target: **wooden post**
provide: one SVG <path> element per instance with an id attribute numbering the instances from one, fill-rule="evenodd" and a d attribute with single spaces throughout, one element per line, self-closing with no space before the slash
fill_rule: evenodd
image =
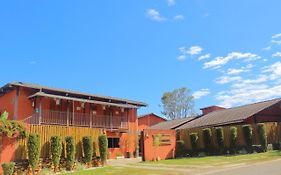
<path id="1" fill-rule="evenodd" d="M 69 104 L 69 100 L 67 100 L 67 126 L 69 126 L 69 111 L 70 113 Z"/>
<path id="2" fill-rule="evenodd" d="M 40 95 L 39 102 L 39 125 L 41 125 L 42 119 L 42 98 Z"/>
<path id="3" fill-rule="evenodd" d="M 93 104 L 89 103 L 89 110 L 90 124 L 90 128 L 92 128 L 92 116 L 93 118 L 92 109 L 92 105 Z"/>
<path id="4" fill-rule="evenodd" d="M 74 125 L 74 120 L 75 122 L 74 118 L 75 114 L 74 116 L 74 111 L 75 105 L 74 104 L 74 100 L 71 102 L 73 102 L 72 105 L 72 125 Z"/>

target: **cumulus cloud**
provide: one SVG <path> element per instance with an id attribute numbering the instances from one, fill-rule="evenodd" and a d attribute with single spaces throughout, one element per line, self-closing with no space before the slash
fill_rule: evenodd
<path id="1" fill-rule="evenodd" d="M 269 76 L 270 80 L 276 80 L 280 78 L 281 80 L 281 62 L 279 62 L 281 61 L 277 62 L 268 66 L 266 66 L 262 69 L 264 69 L 263 72 L 264 73 L 268 73 L 268 78 Z"/>
<path id="2" fill-rule="evenodd" d="M 268 46 L 264 48 L 261 50 L 267 51 L 271 50 L 271 46 Z"/>
<path id="3" fill-rule="evenodd" d="M 211 57 L 211 54 L 209 52 L 208 54 L 202 55 L 199 57 L 198 58 L 199 61 L 206 59 Z"/>
<path id="4" fill-rule="evenodd" d="M 281 33 L 279 33 L 274 35 L 273 34 L 272 39 L 281 38 Z"/>
<path id="5" fill-rule="evenodd" d="M 272 55 L 274 57 L 281 57 L 281 52 L 277 52 Z"/>
<path id="6" fill-rule="evenodd" d="M 236 75 L 240 74 L 244 72 L 249 72 L 250 70 L 253 66 L 252 64 L 249 64 L 247 65 L 237 69 L 235 68 L 231 68 L 227 69 L 227 70 L 226 74 L 231 75 Z"/>
<path id="7" fill-rule="evenodd" d="M 210 90 L 208 89 L 202 89 L 197 91 L 196 91 L 191 95 L 195 98 L 193 99 L 200 99 L 202 97 L 206 96 L 210 94 Z"/>
<path id="8" fill-rule="evenodd" d="M 170 6 L 172 6 L 176 4 L 176 1 L 174 0 L 167 0 L 167 4 Z"/>
<path id="9" fill-rule="evenodd" d="M 181 55 L 176 58 L 180 61 L 184 61 L 186 58 L 186 56 L 185 55 Z"/>
<path id="10" fill-rule="evenodd" d="M 217 78 L 216 77 L 215 82 L 218 84 L 223 84 L 230 83 L 230 82 L 242 80 L 243 79 L 239 76 L 232 76 L 234 77 L 228 76 L 222 76 Z"/>
<path id="11" fill-rule="evenodd" d="M 203 49 L 202 47 L 198 46 L 192 46 L 188 48 L 184 47 L 180 47 L 179 50 L 181 54 L 179 54 L 181 55 L 176 58 L 181 61 L 185 60 L 187 55 L 191 56 L 193 55 L 197 55 L 201 53 Z"/>
<path id="12" fill-rule="evenodd" d="M 203 68 L 205 69 L 209 68 L 211 69 L 215 69 L 219 68 L 223 65 L 227 64 L 229 61 L 234 60 L 242 59 L 246 61 L 251 61 L 256 60 L 261 58 L 261 57 L 255 54 L 249 53 L 232 52 L 227 55 L 228 56 L 222 57 L 216 57 L 215 59 L 208 62 L 205 62 Z"/>
<path id="13" fill-rule="evenodd" d="M 177 20 L 183 20 L 184 18 L 184 16 L 180 14 L 173 17 L 175 18 L 172 19 Z"/>
<path id="14" fill-rule="evenodd" d="M 147 9 L 147 12 L 146 13 L 149 19 L 150 18 L 151 20 L 158 21 L 165 21 L 166 19 L 166 18 L 160 15 L 160 12 L 154 9 Z"/>

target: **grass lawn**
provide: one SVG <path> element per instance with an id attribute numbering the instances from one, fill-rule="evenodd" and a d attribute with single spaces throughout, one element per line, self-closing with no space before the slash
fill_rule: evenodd
<path id="1" fill-rule="evenodd" d="M 127 165 L 125 166 L 113 166 L 115 167 L 110 166 L 102 168 L 84 170 L 75 172 L 69 175 L 88 175 L 92 174 L 99 175 L 169 175 L 196 174 L 202 172 L 207 172 L 210 170 L 225 168 L 232 166 L 255 163 L 265 161 L 279 159 L 281 158 L 281 151 L 269 151 L 265 153 L 251 154 L 244 155 L 226 156 L 214 156 L 195 158 L 187 158 L 164 160 L 156 162 L 145 162 Z"/>

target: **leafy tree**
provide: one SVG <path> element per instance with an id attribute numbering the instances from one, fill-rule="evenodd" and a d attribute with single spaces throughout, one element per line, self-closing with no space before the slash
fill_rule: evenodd
<path id="1" fill-rule="evenodd" d="M 99 143 L 100 156 L 103 166 L 106 162 L 106 161 L 108 150 L 108 140 L 106 135 L 101 135 L 98 137 Z"/>
<path id="2" fill-rule="evenodd" d="M 89 165 L 91 163 L 93 155 L 93 141 L 91 136 L 85 136 L 85 138 L 84 136 L 82 140 L 83 142 L 83 147 L 85 159 L 85 163 L 87 163 Z"/>
<path id="3" fill-rule="evenodd" d="M 54 168 L 55 172 L 56 172 L 59 165 L 62 153 L 62 140 L 61 136 L 52 136 L 50 140 L 51 148 L 51 150 L 52 160 L 54 164 Z"/>
<path id="4" fill-rule="evenodd" d="M 183 88 L 175 89 L 171 92 L 165 92 L 162 96 L 161 100 L 163 109 L 162 114 L 166 116 L 167 118 L 174 119 L 184 118 L 189 116 L 194 115 L 194 97 L 189 93 L 191 93 L 190 90 L 184 87 Z"/>
<path id="5" fill-rule="evenodd" d="M 237 131 L 237 127 L 230 127 L 230 150 L 231 154 L 235 154 L 237 150 L 237 138 L 238 136 Z"/>
<path id="6" fill-rule="evenodd" d="M 66 165 L 68 170 L 72 170 L 74 164 L 75 158 L 75 142 L 73 137 L 72 136 L 68 136 L 65 138 L 66 142 Z"/>
<path id="7" fill-rule="evenodd" d="M 3 170 L 3 175 L 12 175 L 14 172 L 15 163 L 13 162 L 9 162 L 11 163 L 4 163 L 1 165 Z"/>
<path id="8" fill-rule="evenodd" d="M 27 144 L 28 152 L 28 157 L 29 163 L 32 169 L 32 174 L 34 175 L 35 173 L 35 169 L 37 166 L 39 162 L 40 146 L 40 139 L 39 135 L 35 134 L 30 134 L 28 138 Z"/>
<path id="9" fill-rule="evenodd" d="M 252 148 L 253 142 L 253 130 L 251 126 L 249 125 L 243 125 L 242 128 L 243 128 L 243 132 L 246 144 L 246 151 L 247 149 L 248 153 L 252 153 L 253 151 L 253 146 Z"/>
<path id="10" fill-rule="evenodd" d="M 265 153 L 267 150 L 267 144 L 268 146 L 267 141 L 267 137 L 266 128 L 265 124 L 262 123 L 257 125 L 258 127 L 258 132 L 260 143 L 262 147 L 262 149 Z"/>
<path id="11" fill-rule="evenodd" d="M 222 127 L 218 127 L 214 130 L 216 130 L 216 134 L 217 142 L 219 150 L 219 153 L 222 154 L 224 150 L 225 145 L 224 144 L 224 131 Z"/>
<path id="12" fill-rule="evenodd" d="M 211 152 L 212 142 L 212 132 L 210 128 L 207 128 L 203 129 L 203 139 L 205 148 L 208 154 L 212 153 Z"/>

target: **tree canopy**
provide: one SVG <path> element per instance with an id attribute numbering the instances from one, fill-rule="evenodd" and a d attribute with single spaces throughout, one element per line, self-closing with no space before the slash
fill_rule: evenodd
<path id="1" fill-rule="evenodd" d="M 174 119 L 185 118 L 194 115 L 194 98 L 191 94 L 191 91 L 188 89 L 184 87 L 183 88 L 175 89 L 171 92 L 166 92 L 163 94 L 161 99 L 162 105 L 163 110 L 160 112 L 168 118 L 170 119 Z"/>

